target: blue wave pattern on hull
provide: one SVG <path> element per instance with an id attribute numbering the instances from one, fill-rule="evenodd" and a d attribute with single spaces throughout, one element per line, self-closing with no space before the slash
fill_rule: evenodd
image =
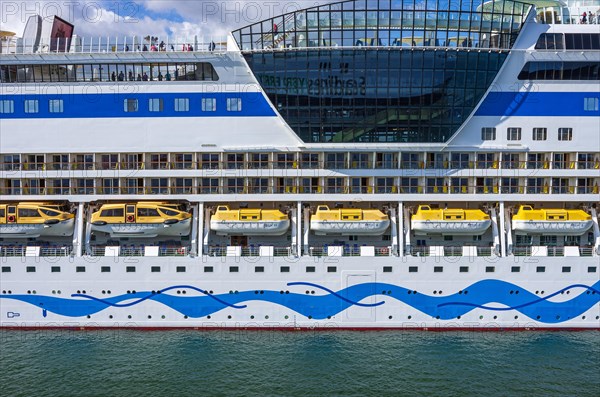
<path id="1" fill-rule="evenodd" d="M 80 317 L 97 313 L 109 307 L 122 308 L 134 306 L 150 300 L 163 304 L 191 318 L 199 318 L 207 316 L 227 308 L 242 310 L 251 306 L 251 301 L 263 301 L 283 306 L 300 314 L 317 320 L 324 319 L 342 312 L 352 306 L 367 307 L 376 307 L 386 304 L 389 299 L 395 299 L 431 316 L 444 320 L 454 319 L 477 308 L 490 311 L 501 311 L 516 310 L 531 318 L 544 323 L 553 324 L 564 322 L 582 314 L 600 301 L 600 280 L 592 286 L 573 284 L 551 294 L 541 297 L 514 284 L 499 280 L 482 280 L 455 294 L 444 296 L 430 296 L 395 285 L 383 283 L 366 283 L 354 285 L 337 292 L 313 283 L 295 282 L 286 284 L 290 286 L 316 288 L 326 293 L 319 295 L 279 291 L 255 290 L 215 295 L 196 287 L 187 285 L 172 286 L 156 292 L 139 292 L 107 298 L 99 298 L 82 294 L 73 294 L 72 299 L 38 295 L 0 295 L 0 298 L 17 300 L 39 307 L 45 316 L 49 312 L 68 317 Z M 189 290 L 199 292 L 200 296 L 182 296 L 167 294 L 174 290 Z M 555 296 L 575 292 L 580 294 L 569 300 L 560 302 L 551 301 Z M 373 299 L 372 303 L 360 302 L 368 298 Z"/>

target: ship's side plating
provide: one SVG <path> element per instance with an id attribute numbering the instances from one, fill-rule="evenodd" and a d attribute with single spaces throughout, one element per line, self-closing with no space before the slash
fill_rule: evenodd
<path id="1" fill-rule="evenodd" d="M 255 75 L 256 59 L 295 57 L 292 52 L 303 52 L 311 68 L 310 22 L 300 16 L 282 17 L 260 34 L 261 49 L 249 48 L 231 36 L 227 51 L 86 53 L 58 54 L 2 54 L 0 141 L 2 164 L 0 176 L 2 202 L 66 202 L 75 217 L 72 235 L 45 239 L 1 238 L 0 327 L 25 327 L 361 328 L 522 328 L 600 329 L 600 232 L 597 215 L 600 154 L 598 72 L 600 49 L 579 51 L 541 47 L 540 37 L 567 40 L 568 35 L 598 35 L 594 25 L 543 24 L 533 8 L 518 27 L 511 23 L 504 48 L 493 48 L 484 32 L 477 37 L 491 48 L 469 46 L 469 36 L 454 35 L 447 46 L 432 46 L 454 62 L 447 52 L 472 53 L 499 51 L 499 70 L 485 69 L 490 85 L 461 98 L 460 113 L 448 114 L 446 139 L 442 119 L 436 136 L 429 127 L 409 134 L 408 128 L 393 142 L 360 137 L 390 137 L 393 128 L 376 130 L 335 121 L 358 114 L 327 114 L 327 104 L 320 104 L 319 128 L 313 128 L 315 96 L 323 100 L 324 91 L 303 94 L 297 78 L 274 84 L 276 76 Z M 131 204 L 139 201 L 176 203 L 192 215 L 189 236 L 119 238 L 91 228 L 91 214 L 107 202 Z M 524 202 L 536 209 L 583 209 L 592 219 L 585 229 L 565 233 L 522 233 L 512 229 L 512 218 Z M 482 209 L 487 221 L 472 233 L 452 233 L 450 224 L 467 220 L 453 214 L 422 230 L 411 220 L 422 203 L 441 209 Z M 264 220 L 241 218 L 242 209 L 275 209 L 286 215 L 285 231 L 271 235 L 251 233 L 251 223 Z M 350 209 L 347 218 L 317 233 L 310 227 L 319 206 Z M 219 204 L 240 212 L 230 226 L 248 232 L 228 234 L 210 224 Z M 328 58 L 321 61 L 322 84 L 336 84 L 329 55 L 347 49 L 335 48 L 330 39 L 314 36 Z M 368 120 L 374 125 L 415 126 L 416 114 L 384 116 L 379 111 Z M 386 230 L 349 232 L 362 226 L 362 212 L 380 209 Z M 374 44 L 378 51 L 433 52 L 412 37 L 396 49 Z M 305 118 L 315 140 L 304 142 L 290 126 Z M 447 76 L 443 87 L 426 93 L 434 103 L 447 93 L 457 76 Z M 365 110 L 380 91 L 371 91 L 372 76 L 365 75 Z M 288 48 L 286 42 L 301 45 L 298 21 L 303 21 L 307 40 L 303 48 Z M 52 81 L 61 70 L 71 70 L 74 80 Z M 416 97 L 411 90 L 399 107 L 412 108 Z M 551 219 L 549 228 L 569 227 L 561 218 Z M 0 213 L 6 224 L 18 224 L 19 217 Z M 135 79 L 138 70 L 150 74 L 149 81 Z M 354 42 L 351 51 L 375 51 Z M 284 28 L 292 18 L 296 21 L 293 35 Z M 435 112 L 424 112 L 419 117 L 437 119 Z M 563 78 L 577 67 L 578 78 Z M 427 107 L 419 90 L 418 106 Z M 430 132 L 432 139 L 414 142 Z M 326 24 L 333 29 L 334 16 Z"/>

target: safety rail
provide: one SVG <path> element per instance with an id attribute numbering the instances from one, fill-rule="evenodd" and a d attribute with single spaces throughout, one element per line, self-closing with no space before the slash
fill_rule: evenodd
<path id="1" fill-rule="evenodd" d="M 67 257 L 72 255 L 73 251 L 73 246 L 49 246 L 27 245 L 5 245 L 0 247 L 0 257 L 22 257 L 26 256 L 43 257 Z"/>
<path id="2" fill-rule="evenodd" d="M 420 257 L 438 256 L 449 257 L 461 257 L 476 254 L 477 257 L 488 257 L 492 256 L 493 247 L 487 246 L 442 246 L 438 247 L 424 246 L 411 246 L 408 251 L 411 256 Z"/>
<path id="3" fill-rule="evenodd" d="M 314 257 L 374 257 L 391 256 L 393 252 L 390 246 L 379 247 L 371 246 L 367 247 L 365 246 L 359 247 L 337 246 L 311 246 L 309 249 L 308 255 Z"/>
<path id="4" fill-rule="evenodd" d="M 3 41 L 2 54 L 59 54 L 63 53 L 72 54 L 93 54 L 143 52 L 227 52 L 227 36 L 180 38 L 172 38 L 166 37 L 162 39 L 151 36 L 133 36 L 131 37 L 97 37 L 91 38 L 83 37 L 51 39 L 47 40 L 43 39 L 38 42 L 32 39 L 24 38 L 9 38 Z"/>
<path id="5" fill-rule="evenodd" d="M 224 257 L 228 256 L 241 257 L 257 257 L 261 256 L 284 257 L 292 255 L 292 247 L 256 246 L 234 246 L 230 245 L 224 246 L 217 246 L 209 246 L 205 252 L 208 256 L 217 257 Z"/>
<path id="6" fill-rule="evenodd" d="M 566 163 L 560 163 L 545 161 L 448 161 L 433 162 L 413 161 L 365 161 L 277 161 L 266 160 L 262 161 L 255 160 L 243 161 L 213 161 L 209 162 L 195 161 L 108 161 L 72 162 L 10 162 L 0 163 L 0 171 L 14 171 L 23 170 L 30 171 L 91 170 L 225 170 L 284 169 L 314 170 L 377 169 L 429 169 L 461 170 L 492 169 L 537 169 L 600 170 L 600 161 L 573 161 Z"/>
<path id="7" fill-rule="evenodd" d="M 190 251 L 190 248 L 186 246 L 147 246 L 141 245 L 103 246 L 94 245 L 90 247 L 87 252 L 89 256 L 99 256 L 138 257 L 150 256 L 155 257 L 181 257 L 189 255 Z"/>
<path id="8" fill-rule="evenodd" d="M 538 186 L 485 186 L 469 184 L 458 186 L 409 186 L 387 185 L 363 186 L 338 186 L 324 185 L 302 186 L 251 186 L 252 182 L 248 180 L 247 184 L 236 186 L 182 186 L 178 185 L 154 186 L 131 185 L 122 187 L 95 187 L 91 186 L 77 187 L 0 187 L 0 195 L 12 196 L 27 195 L 53 196 L 62 195 L 105 195 L 109 196 L 130 195 L 173 195 L 200 194 L 204 195 L 215 194 L 238 194 L 242 195 L 259 194 L 395 194 L 475 194 L 563 194 L 568 195 L 599 194 L 599 186 L 574 186 L 560 187 Z M 25 184 L 29 181 L 25 180 Z"/>

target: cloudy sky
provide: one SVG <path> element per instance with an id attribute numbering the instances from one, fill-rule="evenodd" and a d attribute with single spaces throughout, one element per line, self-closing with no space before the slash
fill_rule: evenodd
<path id="1" fill-rule="evenodd" d="M 144 36 L 151 35 L 161 37 L 192 37 L 196 35 L 208 35 L 219 37 L 232 30 L 282 13 L 331 2 L 331 0 L 309 0 L 279 1 L 259 0 L 255 1 L 243 0 L 206 1 L 198 0 L 139 0 L 135 1 L 103 0 L 90 1 L 86 0 L 25 1 L 0 0 L 0 30 L 12 31 L 21 36 L 28 17 L 37 14 L 45 18 L 57 15 L 75 24 L 75 34 L 84 37 Z"/>

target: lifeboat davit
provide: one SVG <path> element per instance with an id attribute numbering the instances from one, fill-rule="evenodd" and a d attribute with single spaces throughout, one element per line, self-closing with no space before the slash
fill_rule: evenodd
<path id="1" fill-rule="evenodd" d="M 390 224 L 389 217 L 381 211 L 376 209 L 330 209 L 325 205 L 319 205 L 315 214 L 312 215 L 310 221 L 310 228 L 318 235 L 325 235 L 329 234 L 342 235 L 382 235 L 388 228 Z"/>
<path id="2" fill-rule="evenodd" d="M 4 203 L 0 203 L 0 238 L 24 238 L 57 237 L 72 236 L 74 229 L 74 214 L 70 213 L 65 206 L 59 204 L 45 203 L 22 202 L 8 204 Z"/>
<path id="3" fill-rule="evenodd" d="M 491 224 L 491 219 L 487 214 L 480 210 L 450 209 L 433 209 L 428 205 L 420 205 L 416 213 L 411 217 L 411 227 L 414 232 L 421 235 L 431 234 L 454 235 L 482 235 L 487 231 Z"/>
<path id="4" fill-rule="evenodd" d="M 99 232 L 108 234 L 112 237 L 152 238 L 157 237 L 175 237 L 186 236 L 190 234 L 192 216 L 189 212 L 183 211 L 179 205 L 163 202 L 140 202 L 136 203 L 114 203 L 102 205 L 99 210 L 92 214 L 91 223 L 91 232 Z"/>
<path id="5" fill-rule="evenodd" d="M 279 236 L 286 233 L 290 225 L 290 221 L 287 215 L 278 210 L 246 209 L 233 210 L 226 206 L 218 206 L 215 214 L 211 216 L 210 225 L 210 229 L 220 235 L 255 236 Z"/>
<path id="6" fill-rule="evenodd" d="M 592 227 L 593 222 L 591 216 L 582 210 L 552 209 L 535 209 L 529 205 L 522 205 L 512 219 L 512 229 L 519 234 L 567 235 L 575 236 L 579 236 L 583 234 Z"/>

